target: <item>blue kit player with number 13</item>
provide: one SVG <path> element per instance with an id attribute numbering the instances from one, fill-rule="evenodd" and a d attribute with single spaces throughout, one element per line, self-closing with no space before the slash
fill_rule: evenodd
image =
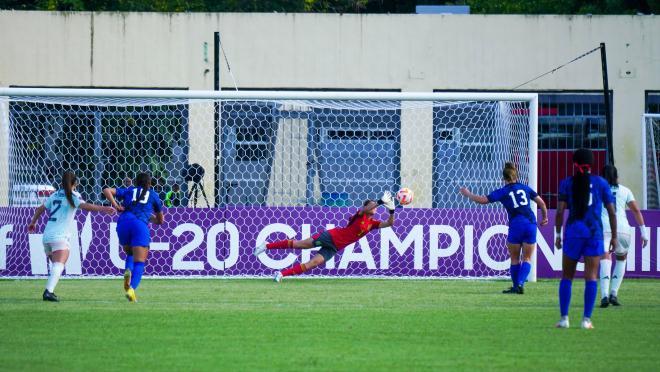
<path id="1" fill-rule="evenodd" d="M 548 221 L 547 208 L 541 197 L 528 186 L 518 182 L 518 171 L 513 163 L 507 162 L 502 173 L 505 186 L 492 192 L 487 196 L 475 195 L 464 187 L 460 189 L 460 193 L 476 203 L 483 204 L 501 202 L 507 211 L 509 222 L 509 228 L 507 240 L 507 245 L 511 258 L 510 273 L 513 287 L 502 292 L 509 294 L 524 294 L 524 285 L 531 270 L 531 263 L 532 255 L 535 249 L 537 232 L 536 215 L 530 206 L 530 201 L 534 201 L 541 210 L 541 226 L 546 225 Z M 522 263 L 520 261 L 521 246 L 523 254 Z"/>

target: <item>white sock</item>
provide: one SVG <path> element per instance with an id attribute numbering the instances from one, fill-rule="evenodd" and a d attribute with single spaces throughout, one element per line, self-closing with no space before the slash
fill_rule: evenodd
<path id="1" fill-rule="evenodd" d="M 626 271 L 626 260 L 621 261 L 617 260 L 615 264 L 614 270 L 612 276 L 611 291 L 611 295 L 617 296 L 619 289 Z"/>
<path id="2" fill-rule="evenodd" d="M 49 292 L 53 293 L 56 286 L 65 267 L 63 263 L 58 262 L 54 262 L 52 265 L 51 271 L 47 282 L 46 289 Z"/>
<path id="3" fill-rule="evenodd" d="M 600 277 L 601 295 L 601 299 L 609 296 L 610 281 L 611 265 L 611 260 L 607 259 L 600 259 Z"/>

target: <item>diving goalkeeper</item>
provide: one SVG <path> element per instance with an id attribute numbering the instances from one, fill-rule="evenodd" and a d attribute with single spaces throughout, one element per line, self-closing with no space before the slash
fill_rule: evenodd
<path id="1" fill-rule="evenodd" d="M 254 248 L 254 255 L 258 256 L 268 249 L 308 249 L 316 247 L 321 248 L 315 256 L 307 262 L 295 265 L 287 269 L 276 272 L 274 282 L 281 282 L 283 277 L 302 274 L 326 262 L 347 246 L 357 241 L 373 229 L 389 227 L 394 224 L 395 205 L 390 191 L 385 191 L 380 200 L 365 200 L 363 205 L 348 221 L 347 226 L 335 228 L 318 233 L 305 240 L 283 240 L 270 243 L 264 243 Z M 373 218 L 376 208 L 380 205 L 385 206 L 389 211 L 389 217 L 387 221 L 382 222 Z"/>

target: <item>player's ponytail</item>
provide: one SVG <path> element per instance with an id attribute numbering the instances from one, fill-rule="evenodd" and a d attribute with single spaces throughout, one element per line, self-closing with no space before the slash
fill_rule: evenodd
<path id="1" fill-rule="evenodd" d="M 593 161 L 593 155 L 591 150 L 582 148 L 575 151 L 573 155 L 573 162 L 576 169 L 572 182 L 573 208 L 572 214 L 577 218 L 582 219 L 585 215 L 588 207 L 590 196 L 590 183 L 591 165 Z"/>
<path id="2" fill-rule="evenodd" d="M 617 169 L 614 165 L 610 165 L 608 164 L 603 168 L 602 172 L 602 176 L 606 179 L 610 186 L 618 186 L 618 173 Z"/>
<path id="3" fill-rule="evenodd" d="M 518 172 L 516 167 L 514 163 L 510 162 L 506 162 L 504 166 L 503 173 L 503 179 L 507 182 L 516 182 L 518 179 Z"/>
<path id="4" fill-rule="evenodd" d="M 151 186 L 151 176 L 147 173 L 140 173 L 136 178 L 136 185 L 141 188 L 141 193 L 138 199 L 132 202 L 135 204 L 138 202 L 143 200 L 149 190 Z"/>
<path id="5" fill-rule="evenodd" d="M 62 177 L 62 183 L 61 185 L 64 191 L 67 200 L 71 207 L 75 209 L 75 205 L 73 199 L 73 189 L 77 181 L 75 174 L 71 171 L 65 171 Z"/>

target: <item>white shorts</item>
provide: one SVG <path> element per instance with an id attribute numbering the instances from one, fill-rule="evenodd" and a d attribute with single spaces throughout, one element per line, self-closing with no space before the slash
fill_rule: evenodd
<path id="1" fill-rule="evenodd" d="M 67 241 L 56 241 L 52 242 L 45 242 L 43 243 L 45 254 L 49 254 L 55 251 L 64 250 L 69 250 L 69 242 Z"/>
<path id="2" fill-rule="evenodd" d="M 623 256 L 627 255 L 630 246 L 631 236 L 629 233 L 618 233 L 617 236 L 618 245 L 617 246 L 614 253 L 618 256 Z M 604 241 L 605 251 L 608 252 L 611 238 L 611 232 L 604 232 Z"/>

